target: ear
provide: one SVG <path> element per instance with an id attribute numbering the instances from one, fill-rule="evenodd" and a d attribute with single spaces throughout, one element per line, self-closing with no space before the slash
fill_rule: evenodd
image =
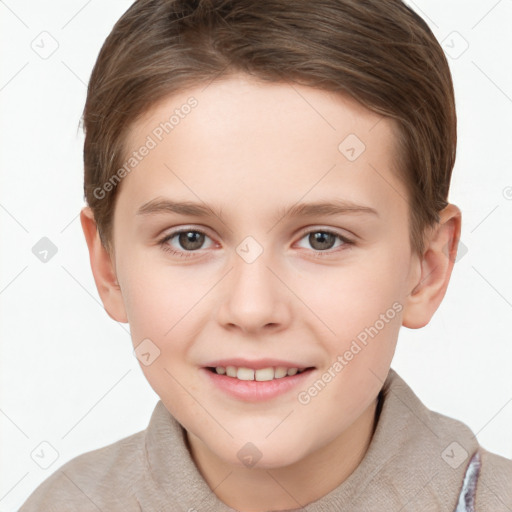
<path id="1" fill-rule="evenodd" d="M 447 289 L 455 261 L 461 229 L 461 213 L 458 207 L 449 203 L 440 213 L 440 222 L 427 234 L 426 248 L 423 254 L 418 260 L 420 275 L 406 299 L 402 320 L 402 325 L 414 329 L 423 327 L 428 324 L 444 297 Z"/>
<path id="2" fill-rule="evenodd" d="M 121 290 L 117 280 L 115 269 L 110 255 L 101 242 L 93 213 L 90 207 L 86 207 L 81 210 L 80 217 L 89 252 L 91 267 L 98 292 L 108 315 L 113 319 L 119 322 L 126 323 L 128 322 Z"/>

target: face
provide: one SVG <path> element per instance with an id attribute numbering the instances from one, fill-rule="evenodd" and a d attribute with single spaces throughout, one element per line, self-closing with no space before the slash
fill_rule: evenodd
<path id="1" fill-rule="evenodd" d="M 195 446 L 230 464 L 243 465 L 245 454 L 259 458 L 258 466 L 272 468 L 293 464 L 340 439 L 366 417 L 387 375 L 402 321 L 402 307 L 419 275 L 409 244 L 407 193 L 395 170 L 393 124 L 346 97 L 299 85 L 260 83 L 239 75 L 169 97 L 134 125 L 127 140 L 128 153 L 138 152 L 140 160 L 121 182 L 114 214 L 114 266 L 134 345 L 149 353 L 141 367 L 148 381 L 173 416 L 184 426 Z M 172 130 L 161 128 L 178 109 Z M 217 367 L 237 377 L 219 375 L 210 370 Z M 195 97 L 194 107 L 185 108 L 190 97 Z M 294 376 L 293 368 L 306 369 Z"/>

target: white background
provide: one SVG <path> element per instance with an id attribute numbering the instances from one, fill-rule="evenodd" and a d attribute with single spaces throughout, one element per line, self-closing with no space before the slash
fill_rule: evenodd
<path id="1" fill-rule="evenodd" d="M 0 185 L 1 263 L 0 285 L 1 379 L 0 425 L 3 436 L 0 483 L 0 512 L 15 511 L 44 479 L 73 457 L 114 442 L 145 428 L 158 398 L 145 379 L 132 352 L 128 326 L 111 320 L 103 309 L 94 283 L 78 215 L 83 205 L 82 134 L 79 127 L 89 77 L 100 47 L 116 21 L 132 2 L 128 0 L 46 0 L 0 0 L 0 36 L 3 49 L 0 71 L 1 181 Z M 448 293 L 430 324 L 419 331 L 402 328 L 393 367 L 429 408 L 465 422 L 486 449 L 512 459 L 512 346 L 510 328 L 512 321 L 512 156 L 511 0 L 418 0 L 408 3 L 424 17 L 447 52 L 454 79 L 459 120 L 459 146 L 449 199 L 463 210 L 462 243 L 468 251 L 456 263 Z M 45 440 L 60 454 L 48 469 L 41 469 L 30 455 Z M 57 254 L 44 264 L 31 251 L 40 238 L 47 237 L 59 248 Z M 46 49 L 58 43 L 57 51 L 45 60 L 32 49 L 44 36 Z M 47 458 L 52 451 L 43 444 Z"/>

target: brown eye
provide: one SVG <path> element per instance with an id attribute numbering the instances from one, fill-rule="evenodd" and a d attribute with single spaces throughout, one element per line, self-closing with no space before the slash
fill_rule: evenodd
<path id="1" fill-rule="evenodd" d="M 183 249 L 191 251 L 196 250 L 201 248 L 204 243 L 205 235 L 202 233 L 195 231 L 188 231 L 179 233 L 178 240 L 180 245 Z"/>
<path id="2" fill-rule="evenodd" d="M 162 249 L 170 254 L 182 257 L 189 257 L 194 256 L 194 252 L 198 252 L 198 250 L 207 248 L 212 246 L 204 247 L 206 238 L 211 242 L 210 237 L 201 231 L 193 229 L 184 229 L 175 231 L 165 236 L 159 243 Z"/>
<path id="3" fill-rule="evenodd" d="M 326 232 L 311 232 L 309 236 L 308 240 L 311 246 L 312 247 L 317 250 L 326 250 L 330 249 L 334 246 L 337 236 L 332 233 Z"/>
<path id="4" fill-rule="evenodd" d="M 321 229 L 311 230 L 302 231 L 302 237 L 300 242 L 306 241 L 308 247 L 300 246 L 309 250 L 316 256 L 328 256 L 350 247 L 354 245 L 354 242 L 342 235 L 333 231 Z"/>

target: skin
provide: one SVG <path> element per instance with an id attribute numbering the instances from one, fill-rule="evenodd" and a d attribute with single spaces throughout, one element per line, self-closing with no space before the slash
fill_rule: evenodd
<path id="1" fill-rule="evenodd" d="M 416 256 L 409 245 L 407 192 L 394 167 L 395 126 L 348 97 L 294 84 L 261 83 L 242 75 L 235 75 L 167 98 L 132 126 L 126 145 L 132 151 L 140 147 L 154 128 L 193 95 L 199 103 L 121 182 L 114 214 L 112 255 L 101 244 L 91 210 L 87 207 L 80 212 L 94 278 L 107 313 L 118 322 L 129 322 L 134 348 L 147 337 L 160 349 L 160 356 L 142 371 L 171 414 L 185 427 L 192 456 L 203 477 L 224 503 L 243 512 L 298 508 L 318 499 L 344 482 L 364 457 L 374 432 L 377 397 L 388 374 L 401 325 L 417 329 L 427 324 L 443 299 L 451 276 L 461 221 L 460 210 L 451 203 L 441 213 L 441 222 L 427 233 L 425 254 Z M 238 356 L 251 359 L 270 357 L 303 362 L 315 367 L 304 386 L 265 402 L 251 403 L 232 398 L 210 385 L 200 369 L 211 360 Z M 364 328 L 373 324 L 397 302 L 403 309 L 307 404 L 300 404 L 296 395 L 321 377 Z M 283 208 L 299 202 L 329 201 L 341 198 L 376 209 L 379 214 L 351 213 L 302 217 L 282 216 Z M 169 212 L 148 216 L 136 215 L 137 208 L 155 198 L 208 203 L 221 210 L 222 216 L 197 217 Z M 200 229 L 207 234 L 200 249 L 181 244 L 178 235 L 165 244 L 191 257 L 185 258 L 165 252 L 158 242 L 177 228 Z M 356 134 L 367 149 L 352 163 L 337 148 L 348 134 Z M 247 263 L 235 250 L 248 235 L 254 238 L 264 251 L 253 263 Z M 245 467 L 236 454 L 250 440 L 263 454 L 254 467 Z M 355 242 L 348 245 L 334 235 L 324 247 L 307 235 L 328 230 Z"/>

